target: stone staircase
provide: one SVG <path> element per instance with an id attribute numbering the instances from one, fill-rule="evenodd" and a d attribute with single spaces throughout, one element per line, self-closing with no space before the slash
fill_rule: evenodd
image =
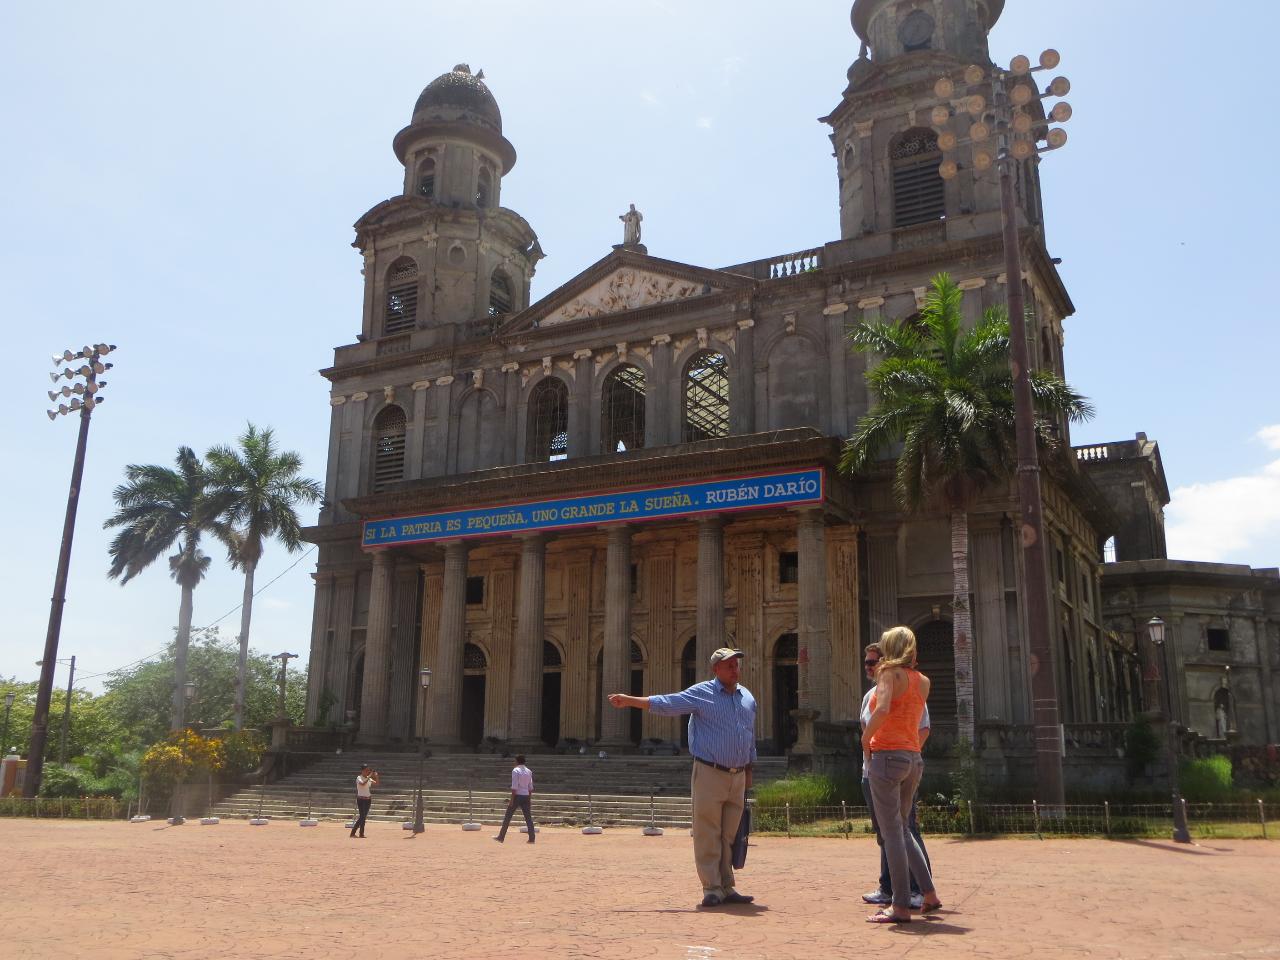
<path id="1" fill-rule="evenodd" d="M 537 823 L 561 825 L 641 826 L 652 821 L 660 826 L 688 827 L 692 816 L 689 796 L 690 758 L 621 756 L 607 758 L 555 755 L 532 755 L 528 762 L 535 775 L 534 815 Z M 413 819 L 419 760 L 414 753 L 381 753 L 364 756 L 356 753 L 325 757 L 302 770 L 263 787 L 244 788 L 215 804 L 212 815 L 230 819 L 261 815 L 269 819 L 296 820 L 309 814 L 317 820 L 349 820 L 354 813 L 354 781 L 360 760 L 371 762 L 381 775 L 369 819 L 396 822 Z M 438 823 L 462 823 L 469 819 L 487 825 L 500 824 L 509 796 L 509 774 L 513 760 L 494 755 L 446 755 L 429 758 L 423 764 L 424 821 Z M 786 776 L 785 757 L 760 757 L 753 771 L 757 785 Z"/>

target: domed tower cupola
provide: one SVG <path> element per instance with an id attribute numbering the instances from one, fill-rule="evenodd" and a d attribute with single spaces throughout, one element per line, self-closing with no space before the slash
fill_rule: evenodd
<path id="1" fill-rule="evenodd" d="M 392 148 L 406 169 L 405 195 L 424 197 L 442 205 L 454 207 L 497 208 L 500 200 L 501 178 L 514 167 L 517 151 L 502 134 L 502 117 L 496 101 L 483 80 L 483 70 L 474 75 L 467 64 L 460 64 L 431 82 L 417 99 L 410 124 L 395 136 Z"/>
<path id="2" fill-rule="evenodd" d="M 987 34 L 1002 13 L 1005 0 L 855 0 L 850 17 L 856 34 L 870 49 L 872 61 L 879 63 L 906 54 L 927 50 L 950 54 L 967 63 L 989 63 Z"/>

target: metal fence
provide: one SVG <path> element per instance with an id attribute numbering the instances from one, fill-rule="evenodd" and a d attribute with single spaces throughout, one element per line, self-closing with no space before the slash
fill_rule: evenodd
<path id="1" fill-rule="evenodd" d="M 113 798 L 33 798 L 7 797 L 0 799 L 0 817 L 24 817 L 66 819 L 124 819 L 128 808 L 123 801 Z"/>
<path id="2" fill-rule="evenodd" d="M 1039 804 L 962 803 L 952 806 L 917 806 L 918 823 L 923 834 L 977 835 L 1102 836 L 1129 838 L 1170 836 L 1174 827 L 1173 801 L 1154 804 L 1070 804 L 1052 809 Z M 874 833 L 867 807 L 844 804 L 837 806 L 767 805 L 753 804 L 752 833 L 794 836 L 866 836 Z M 1190 804 L 1183 801 L 1188 828 L 1194 839 L 1225 838 L 1280 838 L 1280 804 L 1265 804 L 1260 800 L 1253 803 Z"/>

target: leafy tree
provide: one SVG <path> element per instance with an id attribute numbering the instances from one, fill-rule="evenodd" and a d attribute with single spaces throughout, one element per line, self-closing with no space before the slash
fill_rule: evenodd
<path id="1" fill-rule="evenodd" d="M 110 548 L 111 565 L 107 574 L 125 584 L 173 546 L 178 550 L 168 558 L 171 575 L 181 588 L 173 685 L 171 692 L 171 728 L 176 729 L 182 725 L 187 654 L 191 627 L 194 589 L 205 576 L 211 561 L 198 547 L 202 534 L 224 532 L 219 518 L 225 506 L 208 494 L 209 477 L 204 465 L 189 447 L 181 446 L 176 457 L 176 470 L 154 465 L 127 465 L 126 482 L 112 492 L 118 509 L 104 524 L 104 528 L 121 527 Z"/>
<path id="2" fill-rule="evenodd" d="M 981 490 L 1012 478 L 1016 461 L 1013 385 L 1009 359 L 1010 333 L 1006 311 L 990 308 L 972 330 L 964 330 L 962 292 L 946 273 L 934 277 L 918 317 L 909 322 L 861 322 L 849 334 L 855 350 L 880 356 L 881 361 L 866 377 L 878 400 L 859 421 L 842 454 L 840 466 L 847 474 L 865 471 L 899 444 L 894 473 L 894 493 L 900 505 L 911 514 L 939 508 L 950 516 L 953 581 L 953 631 L 959 735 L 962 740 L 974 740 L 971 622 L 968 574 L 969 558 L 968 513 Z M 1058 446 L 1057 423 L 1089 419 L 1094 411 L 1088 401 L 1050 371 L 1031 372 L 1038 442 L 1044 450 Z"/>
<path id="3" fill-rule="evenodd" d="M 159 658 L 115 673 L 105 682 L 104 706 L 120 729 L 129 731 L 139 745 L 150 745 L 164 738 L 169 730 L 163 720 L 173 674 L 177 641 Z M 216 627 L 194 630 L 188 648 L 187 675 L 194 684 L 194 695 L 186 710 L 190 723 L 206 727 L 232 725 L 238 654 L 235 642 L 221 637 Z M 267 656 L 251 651 L 247 663 L 246 723 L 261 728 L 278 715 L 278 665 Z M 293 722 L 301 724 L 305 710 L 306 669 L 289 669 L 286 687 L 286 713 Z"/>
<path id="4" fill-rule="evenodd" d="M 298 505 L 319 501 L 322 487 L 316 480 L 298 476 L 303 462 L 297 452 L 277 450 L 271 428 L 260 429 L 250 423 L 238 441 L 238 447 L 217 446 L 207 453 L 213 484 L 224 510 L 222 517 L 228 525 L 219 528 L 218 535 L 227 547 L 233 568 L 244 571 L 244 581 L 234 715 L 234 727 L 238 730 L 244 726 L 247 668 L 255 573 L 267 539 L 276 538 L 292 553 L 301 547 L 301 528 L 295 509 Z"/>

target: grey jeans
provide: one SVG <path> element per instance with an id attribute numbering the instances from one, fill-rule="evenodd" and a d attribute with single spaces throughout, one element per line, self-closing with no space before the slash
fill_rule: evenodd
<path id="1" fill-rule="evenodd" d="M 879 751 L 872 754 L 868 777 L 884 850 L 892 880 L 894 906 L 906 910 L 910 904 L 910 881 L 913 875 L 922 893 L 926 895 L 935 890 L 928 864 L 909 827 L 911 806 L 923 772 L 923 763 L 919 753 L 907 751 Z"/>

